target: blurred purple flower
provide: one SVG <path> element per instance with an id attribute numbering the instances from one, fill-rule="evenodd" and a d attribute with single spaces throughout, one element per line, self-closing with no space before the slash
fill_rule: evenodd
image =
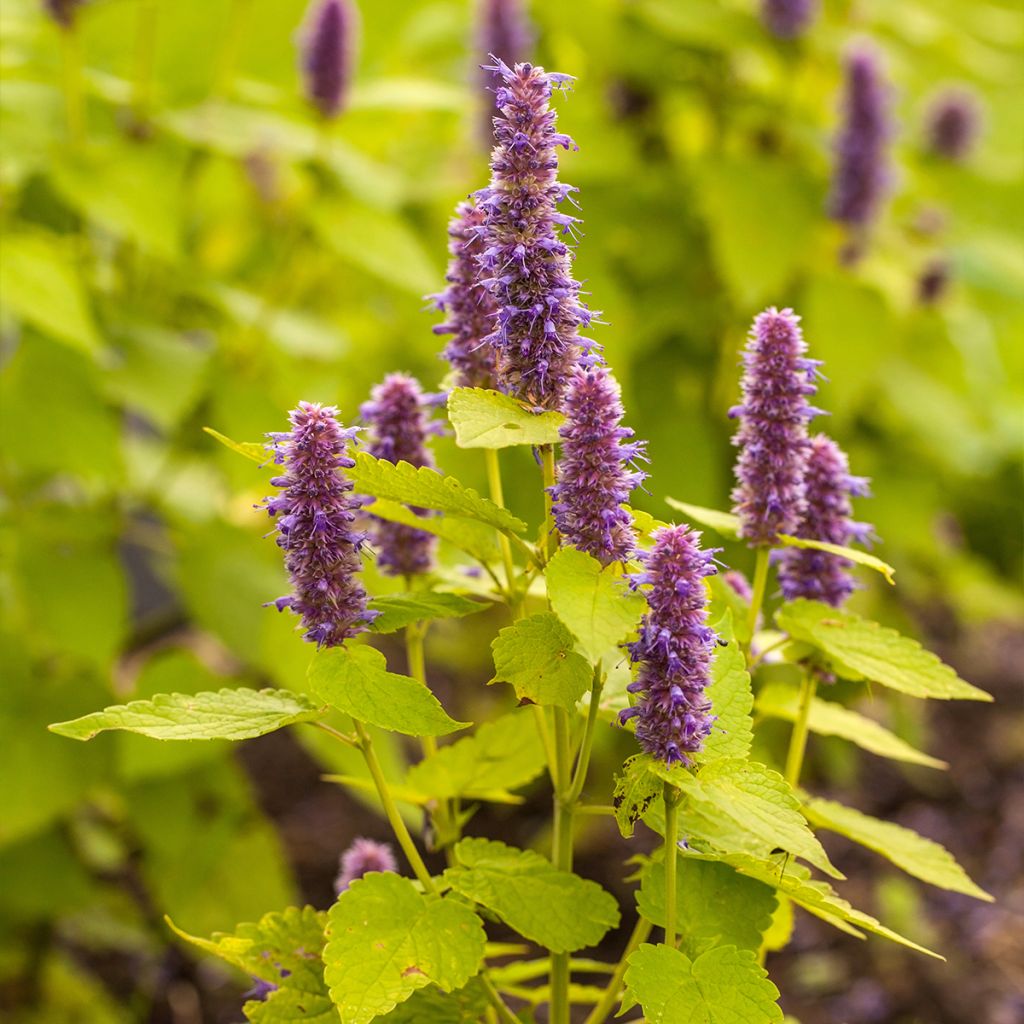
<path id="1" fill-rule="evenodd" d="M 951 87 L 934 96 L 925 115 L 925 135 L 927 148 L 936 155 L 952 161 L 962 161 L 970 154 L 979 136 L 982 124 L 982 114 L 980 102 L 974 93 L 962 87 Z"/>
<path id="2" fill-rule="evenodd" d="M 951 269 L 947 259 L 939 257 L 930 261 L 925 267 L 918 278 L 917 287 L 917 299 L 921 305 L 931 305 L 939 301 L 945 295 L 950 283 Z"/>
<path id="3" fill-rule="evenodd" d="M 345 105 L 354 70 L 358 20 L 358 10 L 352 0 L 315 0 L 308 11 L 300 40 L 301 62 L 307 99 L 325 119 L 337 116 Z"/>
<path id="4" fill-rule="evenodd" d="M 361 837 L 355 839 L 341 856 L 339 873 L 334 884 L 335 892 L 340 894 L 347 889 L 352 882 L 371 872 L 396 872 L 397 866 L 392 849 L 388 844 Z"/>
<path id="5" fill-rule="evenodd" d="M 43 0 L 43 7 L 46 12 L 62 29 L 69 30 L 74 24 L 78 9 L 85 4 L 88 0 Z"/>
<path id="6" fill-rule="evenodd" d="M 482 59 L 491 55 L 512 68 L 518 63 L 531 60 L 534 43 L 534 32 L 528 16 L 524 0 L 478 0 L 475 56 L 478 66 Z M 483 142 L 489 147 L 493 144 L 493 109 L 489 100 L 486 105 L 486 118 L 481 126 Z M 492 72 L 482 68 L 481 91 L 485 97 L 493 84 Z"/>
<path id="7" fill-rule="evenodd" d="M 722 574 L 722 580 L 743 600 L 748 603 L 752 600 L 753 594 L 750 582 L 744 573 L 738 570 L 731 569 Z"/>
<path id="8" fill-rule="evenodd" d="M 761 0 L 761 19 L 765 26 L 776 36 L 783 39 L 794 39 L 804 32 L 816 14 L 817 4 L 816 0 Z"/>

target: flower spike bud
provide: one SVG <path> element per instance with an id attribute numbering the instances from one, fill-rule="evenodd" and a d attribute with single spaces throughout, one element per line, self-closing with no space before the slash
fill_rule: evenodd
<path id="1" fill-rule="evenodd" d="M 307 13 L 306 22 L 300 38 L 301 61 L 306 97 L 325 119 L 335 118 L 345 106 L 354 70 L 356 44 L 358 29 L 358 10 L 352 0 L 315 0 Z"/>
<path id="2" fill-rule="evenodd" d="M 567 419 L 560 431 L 563 440 L 557 468 L 557 482 L 552 491 L 556 525 L 563 541 L 591 555 L 604 565 L 628 559 L 635 550 L 636 538 L 630 514 L 621 507 L 648 475 L 634 466 L 635 461 L 644 458 L 644 442 L 631 440 L 634 431 L 621 425 L 623 414 L 619 387 L 609 370 L 602 366 L 574 368 L 563 405 Z"/>
<path id="3" fill-rule="evenodd" d="M 823 433 L 812 438 L 806 473 L 806 513 L 796 532 L 796 536 L 847 546 L 853 541 L 867 542 L 873 533 L 869 524 L 853 522 L 851 498 L 869 495 L 868 480 L 850 475 L 847 457 L 840 447 Z M 803 598 L 821 601 L 836 607 L 841 606 L 857 586 L 850 573 L 852 562 L 827 552 L 811 549 L 789 548 L 780 553 L 778 560 L 778 575 L 783 595 L 788 600 Z"/>
<path id="4" fill-rule="evenodd" d="M 934 97 L 927 111 L 925 119 L 925 137 L 928 150 L 935 155 L 950 161 L 958 162 L 966 159 L 974 148 L 982 126 L 982 114 L 980 102 L 974 93 L 964 88 L 953 87 L 945 90 Z"/>
<path id="5" fill-rule="evenodd" d="M 373 389 L 370 400 L 361 407 L 361 415 L 370 427 L 369 451 L 374 457 L 395 463 L 404 461 L 415 467 L 433 467 L 434 461 L 427 444 L 430 437 L 440 432 L 440 426 L 429 419 L 428 409 L 433 400 L 422 392 L 419 382 L 404 373 L 389 374 L 382 383 Z M 411 576 L 428 572 L 432 565 L 436 538 L 426 531 L 374 517 L 372 535 L 377 551 L 377 563 L 388 575 Z M 431 514 L 423 510 L 416 510 L 421 515 Z"/>
<path id="6" fill-rule="evenodd" d="M 732 493 L 733 510 L 740 520 L 740 535 L 752 546 L 771 545 L 779 533 L 793 533 L 803 518 L 805 508 L 804 477 L 810 445 L 806 423 L 820 412 L 808 403 L 808 397 L 815 393 L 819 362 L 806 357 L 807 350 L 797 316 L 789 309 L 779 311 L 773 307 L 756 317 L 743 355 L 742 403 L 730 410 L 730 416 L 738 418 L 740 425 L 732 440 L 740 450 L 734 470 L 738 482 Z"/>
<path id="7" fill-rule="evenodd" d="M 389 845 L 367 838 L 359 837 L 354 840 L 341 856 L 338 875 L 334 884 L 335 892 L 339 894 L 346 890 L 352 882 L 371 872 L 397 872 L 397 866 L 393 851 Z"/>
<path id="8" fill-rule="evenodd" d="M 301 617 L 306 639 L 320 646 L 339 646 L 348 638 L 364 631 L 377 614 L 367 609 L 367 596 L 358 575 L 361 568 L 360 551 L 367 537 L 352 527 L 361 504 L 345 471 L 355 465 L 347 450 L 358 428 L 343 429 L 337 421 L 337 409 L 303 401 L 290 415 L 292 430 L 268 435 L 272 440 L 267 446 L 284 472 L 270 481 L 282 493 L 265 499 L 263 506 L 276 521 L 277 543 L 285 552 L 285 564 L 292 583 L 292 594 L 272 602 L 280 611 L 289 608 Z"/>
<path id="9" fill-rule="evenodd" d="M 652 548 L 638 554 L 644 570 L 630 578 L 634 586 L 646 588 L 647 612 L 642 621 L 639 638 L 630 648 L 633 661 L 641 663 L 637 677 L 628 689 L 640 695 L 637 704 L 620 713 L 620 722 L 636 718 L 636 737 L 644 751 L 669 764 L 690 764 L 692 754 L 700 751 L 715 722 L 705 690 L 710 682 L 711 658 L 719 637 L 707 624 L 707 595 L 705 578 L 716 573 L 713 551 L 700 548 L 700 533 L 685 526 L 669 526 L 656 531 Z"/>
<path id="10" fill-rule="evenodd" d="M 803 34 L 816 14 L 817 4 L 816 0 L 761 0 L 761 20 L 771 33 L 781 39 L 793 39 Z"/>

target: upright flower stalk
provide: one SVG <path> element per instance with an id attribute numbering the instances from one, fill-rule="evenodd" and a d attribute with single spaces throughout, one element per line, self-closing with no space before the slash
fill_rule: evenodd
<path id="1" fill-rule="evenodd" d="M 358 11 L 352 0 L 315 0 L 307 15 L 307 21 L 300 39 L 301 64 L 306 98 L 324 119 L 332 119 L 340 113 L 346 104 L 355 64 L 355 52 L 358 29 Z"/>
<path id="2" fill-rule="evenodd" d="M 590 554 L 604 565 L 627 560 L 635 550 L 636 538 L 631 516 L 622 506 L 646 477 L 646 473 L 633 467 L 636 460 L 643 458 L 644 442 L 631 440 L 634 431 L 621 425 L 623 414 L 619 386 L 607 367 L 575 367 L 570 377 L 564 404 L 567 419 L 561 430 L 562 444 L 557 466 L 557 482 L 553 489 L 555 522 L 562 541 Z"/>
<path id="3" fill-rule="evenodd" d="M 279 611 L 289 608 L 301 617 L 305 639 L 322 647 L 336 646 L 366 629 L 376 614 L 367 608 L 367 595 L 358 575 L 361 568 L 360 552 L 367 536 L 353 527 L 361 503 L 344 471 L 355 465 L 347 450 L 358 429 L 340 427 L 336 408 L 302 401 L 290 414 L 291 431 L 268 434 L 274 462 L 284 467 L 284 472 L 270 480 L 282 493 L 265 499 L 263 506 L 276 521 L 277 543 L 285 552 L 285 563 L 292 585 L 292 593 L 273 602 Z"/>
<path id="4" fill-rule="evenodd" d="M 572 275 L 573 252 L 562 236 L 573 233 L 579 218 L 559 211 L 559 205 L 576 190 L 558 181 L 557 148 L 573 148 L 572 139 L 556 130 L 556 114 L 551 108 L 552 92 L 570 79 L 524 63 L 512 69 L 500 60 L 488 68 L 500 79 L 496 92 L 495 146 L 491 158 L 491 184 L 476 196 L 485 217 L 485 248 L 480 260 L 484 283 L 493 296 L 497 310 L 494 328 L 488 339 L 496 353 L 499 388 L 538 409 L 559 409 L 571 370 L 593 344 L 578 333 L 591 322 L 591 314 L 579 299 L 580 287 Z"/>

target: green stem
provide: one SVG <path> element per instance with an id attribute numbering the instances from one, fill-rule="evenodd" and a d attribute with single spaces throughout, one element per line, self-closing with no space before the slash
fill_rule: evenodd
<path id="1" fill-rule="evenodd" d="M 786 763 L 785 774 L 786 781 L 794 788 L 798 785 L 805 755 L 809 726 L 809 715 L 816 689 L 817 677 L 813 670 L 805 668 L 801 684 L 798 714 L 792 730 Z"/>
<path id="2" fill-rule="evenodd" d="M 359 745 L 395 836 L 416 876 L 428 894 L 436 894 L 437 890 L 433 880 L 399 812 L 372 744 L 372 739 L 362 722 L 353 718 L 355 730 L 359 741 Z"/>
<path id="3" fill-rule="evenodd" d="M 539 448 L 541 460 L 544 489 L 545 526 L 544 537 L 541 544 L 545 546 L 547 560 L 551 558 L 557 550 L 559 542 L 553 509 L 553 496 L 550 489 L 555 485 L 556 479 L 555 455 L 553 445 L 544 445 Z"/>
<path id="4" fill-rule="evenodd" d="M 602 664 L 599 660 L 594 668 L 594 672 L 590 698 L 590 704 L 582 742 L 569 792 L 567 798 L 570 803 L 575 805 L 581 796 L 584 787 L 592 751 L 599 711 L 599 705 L 604 683 L 604 676 Z"/>
<path id="5" fill-rule="evenodd" d="M 500 1020 L 506 1024 L 521 1024 L 520 1019 L 516 1017 L 505 1003 L 486 971 L 481 971 L 480 979 L 490 1004 Z"/>
<path id="6" fill-rule="evenodd" d="M 85 123 L 80 42 L 76 26 L 72 25 L 61 31 L 63 54 L 63 81 L 68 137 L 72 146 L 78 148 L 84 139 L 85 132 L 84 127 Z"/>
<path id="7" fill-rule="evenodd" d="M 634 950 L 647 940 L 652 929 L 652 923 L 643 917 L 639 917 L 621 958 L 600 1000 L 586 1019 L 585 1024 L 603 1024 L 619 999 L 623 978 L 628 966 L 628 958 Z"/>
<path id="8" fill-rule="evenodd" d="M 137 11 L 135 54 L 135 68 L 132 103 L 133 115 L 137 125 L 144 125 L 148 118 L 156 53 L 158 10 L 156 0 L 138 0 Z"/>
<path id="9" fill-rule="evenodd" d="M 246 21 L 253 0 L 232 0 L 227 25 L 221 39 L 221 43 L 211 88 L 211 98 L 220 99 L 228 95 L 232 86 Z"/>
<path id="10" fill-rule="evenodd" d="M 553 807 L 554 821 L 552 851 L 552 861 L 555 867 L 571 873 L 573 861 L 573 802 L 569 799 L 568 788 L 570 784 L 571 760 L 569 740 L 569 723 L 568 714 L 564 708 L 554 707 L 556 771 L 554 779 Z M 570 1005 L 569 1001 L 570 961 L 569 953 L 556 953 L 552 952 L 550 967 L 550 1024 L 569 1024 Z"/>
<path id="11" fill-rule="evenodd" d="M 485 454 L 489 491 L 492 502 L 501 507 L 505 508 L 500 464 L 498 451 L 494 449 L 486 449 Z M 518 603 L 514 585 L 515 575 L 515 570 L 510 539 L 504 532 L 499 532 L 499 541 L 504 567 L 507 592 L 512 608 L 513 619 L 516 617 L 516 607 Z"/>
<path id="12" fill-rule="evenodd" d="M 680 792 L 671 784 L 665 781 L 664 788 L 665 818 L 664 854 L 666 910 L 664 943 L 675 949 L 676 941 L 676 915 L 677 911 L 676 894 L 677 865 L 678 857 L 677 843 L 678 833 L 678 811 Z"/>
<path id="13" fill-rule="evenodd" d="M 753 637 L 764 599 L 769 571 L 771 549 L 766 546 L 757 548 L 754 578 L 752 586 L 752 594 L 747 623 L 749 635 Z M 749 652 L 749 641 L 746 648 Z"/>

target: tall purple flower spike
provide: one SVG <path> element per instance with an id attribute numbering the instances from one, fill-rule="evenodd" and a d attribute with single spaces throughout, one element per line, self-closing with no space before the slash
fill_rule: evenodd
<path id="1" fill-rule="evenodd" d="M 361 407 L 361 415 L 370 427 L 369 451 L 374 457 L 395 463 L 405 461 L 417 468 L 435 465 L 427 444 L 430 437 L 440 432 L 440 425 L 430 422 L 427 410 L 431 400 L 423 394 L 418 381 L 405 374 L 389 374 L 382 383 L 373 389 L 370 400 Z M 416 528 L 374 517 L 372 535 L 377 551 L 377 563 L 388 575 L 411 576 L 426 573 L 431 568 L 436 539 L 432 534 Z M 430 514 L 423 510 L 415 510 L 422 515 Z"/>
<path id="2" fill-rule="evenodd" d="M 346 104 L 350 85 L 354 70 L 356 42 L 358 27 L 358 11 L 352 0 L 315 0 L 308 12 L 300 43 L 302 68 L 307 99 L 324 118 L 332 118 L 338 115 Z"/>
<path id="3" fill-rule="evenodd" d="M 890 90 L 883 78 L 879 60 L 872 50 L 861 48 L 850 52 L 846 58 L 843 100 L 842 123 L 835 141 L 835 163 L 829 209 L 831 218 L 853 227 L 864 228 L 875 219 L 889 186 L 890 178 L 888 147 L 893 130 L 890 114 Z"/>
<path id="4" fill-rule="evenodd" d="M 961 161 L 967 158 L 974 147 L 981 129 L 981 105 L 975 94 L 965 88 L 951 87 L 937 94 L 931 102 L 925 115 L 925 136 L 928 149 L 936 155 L 952 161 Z"/>
<path id="5" fill-rule="evenodd" d="M 579 300 L 580 287 L 572 275 L 573 252 L 561 236 L 574 235 L 579 219 L 558 210 L 559 204 L 576 190 L 557 180 L 557 148 L 573 148 L 572 139 L 556 130 L 556 116 L 550 105 L 552 91 L 570 79 L 523 62 L 513 70 L 499 60 L 488 68 L 501 80 L 496 89 L 495 147 L 491 158 L 492 182 L 476 198 L 485 215 L 485 250 L 481 258 L 481 275 L 497 306 L 496 325 L 488 340 L 496 349 L 499 388 L 539 409 L 559 409 L 572 367 L 583 357 L 586 362 L 593 343 L 577 333 L 590 324 L 593 315 Z"/>
<path id="6" fill-rule="evenodd" d="M 621 506 L 648 475 L 632 465 L 644 456 L 644 443 L 631 440 L 634 431 L 621 425 L 623 414 L 618 383 L 604 366 L 578 367 L 572 372 L 563 407 L 568 419 L 560 431 L 563 441 L 558 463 L 557 482 L 552 491 L 556 524 L 563 541 L 591 555 L 605 565 L 628 559 L 636 548 L 636 538 L 631 517 Z"/>
<path id="7" fill-rule="evenodd" d="M 510 67 L 531 59 L 534 45 L 534 31 L 529 19 L 524 0 L 478 0 L 475 54 L 478 59 L 492 55 Z M 493 143 L 493 111 L 488 101 L 485 117 L 480 126 L 482 140 L 489 148 Z M 492 72 L 482 68 L 481 94 L 486 97 L 493 84 Z"/>
<path id="8" fill-rule="evenodd" d="M 484 214 L 472 201 L 459 203 L 448 230 L 450 259 L 446 275 L 447 289 L 433 298 L 436 308 L 447 314 L 447 320 L 433 329 L 436 335 L 453 335 L 443 353 L 455 372 L 456 386 L 494 388 L 495 357 L 493 348 L 488 338 L 492 331 L 496 308 L 489 292 L 479 284 L 479 261 L 484 248 L 483 238 Z"/>
<path id="9" fill-rule="evenodd" d="M 302 402 L 290 413 L 291 431 L 268 434 L 274 462 L 284 467 L 284 472 L 270 481 L 283 492 L 265 499 L 263 507 L 276 519 L 277 543 L 285 552 L 285 563 L 294 592 L 273 602 L 279 611 L 289 607 L 302 618 L 305 639 L 320 646 L 337 646 L 365 629 L 377 614 L 367 609 L 367 595 L 358 576 L 361 566 L 359 553 L 367 537 L 353 526 L 362 501 L 352 493 L 353 485 L 344 472 L 355 464 L 346 451 L 358 428 L 343 429 L 337 421 L 337 408 Z"/>
<path id="10" fill-rule="evenodd" d="M 796 315 L 789 309 L 779 311 L 773 307 L 756 316 L 743 357 L 745 369 L 742 384 L 743 402 L 730 410 L 730 416 L 739 418 L 740 425 L 732 440 L 740 450 L 734 470 L 738 482 L 732 493 L 733 510 L 740 520 L 740 535 L 753 546 L 771 545 L 779 533 L 793 533 L 803 518 L 806 506 L 804 477 L 810 445 L 806 423 L 821 411 L 808 404 L 808 396 L 815 394 L 819 361 L 806 358 L 807 347 Z"/>
<path id="11" fill-rule="evenodd" d="M 851 497 L 868 496 L 868 480 L 850 475 L 847 457 L 840 447 L 823 433 L 812 438 L 805 479 L 807 504 L 804 518 L 795 534 L 800 537 L 848 546 L 852 541 L 867 542 L 873 533 L 870 525 L 853 521 Z M 849 571 L 853 564 L 848 560 L 826 552 L 810 549 L 788 548 L 778 555 L 778 575 L 783 595 L 788 600 L 803 598 L 821 601 L 839 607 L 857 587 Z"/>
<path id="12" fill-rule="evenodd" d="M 43 8 L 49 15 L 63 30 L 70 30 L 74 24 L 78 10 L 87 0 L 43 0 Z"/>
<path id="13" fill-rule="evenodd" d="M 793 39 L 803 34 L 816 14 L 818 0 L 761 0 L 761 19 L 770 32 L 780 39 Z"/>
<path id="14" fill-rule="evenodd" d="M 653 548 L 639 554 L 645 571 L 631 576 L 633 587 L 645 586 L 648 610 L 642 622 L 639 638 L 630 648 L 633 661 L 641 663 L 637 677 L 627 690 L 640 694 L 637 704 L 619 713 L 621 723 L 636 717 L 636 735 L 642 750 L 667 763 L 690 763 L 691 755 L 701 750 L 715 719 L 705 692 L 710 680 L 711 657 L 717 643 L 717 635 L 707 624 L 707 590 L 703 579 L 715 573 L 714 552 L 700 548 L 700 533 L 685 526 L 669 526 L 655 532 Z"/>
<path id="15" fill-rule="evenodd" d="M 345 850 L 340 859 L 340 870 L 334 884 L 335 892 L 339 894 L 344 891 L 356 880 L 371 872 L 394 872 L 398 869 L 391 846 L 371 839 L 359 837 Z"/>

